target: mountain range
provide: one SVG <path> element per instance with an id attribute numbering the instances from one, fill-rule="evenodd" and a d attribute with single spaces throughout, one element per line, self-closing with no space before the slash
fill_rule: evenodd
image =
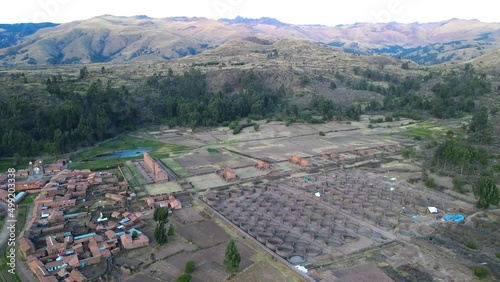
<path id="1" fill-rule="evenodd" d="M 431 23 L 362 23 L 334 26 L 286 24 L 272 18 L 249 19 L 240 17 L 216 20 L 201 18 L 178 17 L 170 18 L 150 18 L 146 16 L 124 17 L 105 15 L 85 20 L 59 24 L 48 23 L 34 24 L 0 25 L 0 64 L 4 66 L 72 64 L 79 63 L 144 61 L 162 59 L 167 60 L 194 55 L 216 48 L 234 39 L 255 38 L 264 43 L 284 39 L 303 39 L 322 45 L 332 46 L 349 53 L 368 54 L 383 54 L 410 60 L 423 65 L 430 65 L 453 61 L 467 61 L 477 57 L 494 55 L 500 45 L 500 23 L 486 23 L 475 20 L 450 19 L 446 21 Z"/>

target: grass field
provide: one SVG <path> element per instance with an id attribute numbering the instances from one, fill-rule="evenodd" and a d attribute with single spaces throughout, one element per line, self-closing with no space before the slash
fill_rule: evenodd
<path id="1" fill-rule="evenodd" d="M 208 150 L 209 154 L 214 155 L 220 154 L 220 151 L 216 150 L 218 149 L 211 148 L 207 148 L 207 152 Z"/>
<path id="2" fill-rule="evenodd" d="M 396 133 L 399 135 L 410 137 L 418 137 L 423 138 L 442 135 L 446 133 L 447 129 L 445 128 L 432 123 L 423 122 L 421 123 L 417 123 L 417 124 L 406 127 L 406 129 L 407 130 Z"/>
<path id="3" fill-rule="evenodd" d="M 174 182 L 166 182 L 168 183 L 154 184 L 146 185 L 145 188 L 148 194 L 152 196 L 166 193 L 170 194 L 182 191 L 182 189 L 178 183 Z"/>
<path id="4" fill-rule="evenodd" d="M 85 169 L 98 170 L 102 169 L 115 168 L 123 165 L 124 162 L 136 159 L 140 159 L 141 157 L 118 158 L 102 160 L 92 160 L 97 156 L 125 150 L 133 150 L 139 147 L 152 148 L 150 155 L 159 158 L 167 158 L 173 153 L 177 153 L 187 151 L 191 149 L 191 147 L 160 142 L 155 140 L 143 139 L 127 136 L 121 136 L 116 138 L 111 139 L 80 153 L 73 161 L 69 168 L 72 169 Z"/>
<path id="5" fill-rule="evenodd" d="M 126 160 L 125 165 L 127 169 L 130 173 L 135 181 L 137 185 L 141 185 L 145 184 L 143 177 L 140 174 L 136 169 L 134 165 L 131 161 L 127 161 Z"/>
<path id="6" fill-rule="evenodd" d="M 29 161 L 28 160 L 24 161 L 20 164 L 13 166 L 14 162 L 14 159 L 12 158 L 0 158 L 0 173 L 7 172 L 8 169 L 10 168 L 14 168 L 17 170 L 21 169 L 25 169 L 27 166 Z"/>
<path id="7" fill-rule="evenodd" d="M 162 158 L 164 159 L 160 159 L 160 161 L 173 171 L 176 175 L 182 178 L 189 177 L 191 176 L 191 173 L 179 164 L 175 159 L 169 158 Z"/>
<path id="8" fill-rule="evenodd" d="M 38 193 L 32 193 L 34 194 L 29 194 L 25 197 L 19 202 L 19 205 L 26 205 L 30 206 L 34 201 L 35 199 L 38 195 Z"/>

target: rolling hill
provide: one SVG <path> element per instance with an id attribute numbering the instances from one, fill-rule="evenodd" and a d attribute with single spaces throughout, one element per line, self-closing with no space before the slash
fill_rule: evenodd
<path id="1" fill-rule="evenodd" d="M 162 59 L 173 59 L 205 52 L 233 39 L 254 37 L 271 42 L 281 39 L 303 39 L 339 48 L 349 53 L 368 54 L 384 54 L 412 60 L 420 64 L 429 65 L 450 61 L 466 61 L 486 54 L 498 48 L 500 40 L 500 23 L 485 23 L 474 20 L 453 19 L 441 22 L 420 24 L 376 23 L 362 23 L 330 27 L 317 25 L 297 25 L 287 24 L 271 18 L 251 19 L 242 18 L 214 20 L 203 18 L 191 18 L 183 17 L 155 19 L 144 16 L 122 17 L 106 15 L 99 17 L 41 28 L 32 34 L 21 34 L 14 40 L 9 41 L 14 46 L 0 46 L 0 60 L 4 66 L 21 65 L 69 64 L 80 63 L 140 61 Z"/>

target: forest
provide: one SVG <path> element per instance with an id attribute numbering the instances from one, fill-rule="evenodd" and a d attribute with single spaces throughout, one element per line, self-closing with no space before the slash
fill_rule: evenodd
<path id="1" fill-rule="evenodd" d="M 87 67 L 82 67 L 79 77 L 64 78 L 60 75 L 50 76 L 38 91 L 26 91 L 27 78 L 21 73 L 11 73 L 12 82 L 0 102 L 0 156 L 32 156 L 70 152 L 96 143 L 146 124 L 166 124 L 172 127 L 180 126 L 193 128 L 225 125 L 244 118 L 286 121 L 287 125 L 296 122 L 320 123 L 333 119 L 357 120 L 363 112 L 391 111 L 396 115 L 413 117 L 429 115 L 439 118 L 459 117 L 477 111 L 474 99 L 491 91 L 491 84 L 484 75 L 476 74 L 470 66 L 462 72 L 455 71 L 443 76 L 443 80 L 432 87 L 435 97 L 425 97 L 419 94 L 420 82 L 429 78 L 412 77 L 400 78 L 370 70 L 354 69 L 355 73 L 362 79 L 345 78 L 341 73 L 335 75 L 338 82 L 352 89 L 366 89 L 381 93 L 384 97 L 383 102 L 373 101 L 367 105 L 355 104 L 341 106 L 320 95 L 313 95 L 308 105 L 298 105 L 289 98 L 293 95 L 284 86 L 274 89 L 266 87 L 254 70 L 243 70 L 239 72 L 236 85 L 226 87 L 214 93 L 207 91 L 207 76 L 195 67 L 175 75 L 170 69 L 167 74 L 154 74 L 147 77 L 134 89 L 115 85 L 113 80 L 89 79 Z M 375 86 L 374 81 L 388 81 L 389 87 Z"/>

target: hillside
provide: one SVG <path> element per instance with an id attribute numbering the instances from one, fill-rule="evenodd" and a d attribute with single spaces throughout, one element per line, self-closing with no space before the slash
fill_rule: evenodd
<path id="1" fill-rule="evenodd" d="M 287 24 L 271 18 L 251 19 L 242 18 L 214 20 L 202 18 L 191 18 L 183 17 L 156 19 L 143 16 L 129 17 L 119 17 L 106 15 L 81 21 L 76 21 L 42 29 L 31 35 L 27 34 L 13 41 L 17 45 L 0 49 L 0 60 L 4 66 L 16 65 L 92 63 L 99 62 L 122 62 L 142 60 L 173 59 L 204 52 L 233 39 L 255 37 L 271 41 L 282 39 L 303 39 L 338 47 L 345 52 L 367 54 L 384 54 L 413 60 L 418 63 L 427 65 L 451 61 L 465 61 L 488 53 L 499 47 L 500 37 L 500 23 L 485 23 L 474 20 L 465 20 L 453 19 L 441 22 L 420 24 L 376 23 L 363 23 L 331 27 L 315 25 L 297 25 Z"/>
<path id="2" fill-rule="evenodd" d="M 4 87 L 0 94 L 0 121 L 1 149 L 3 155 L 68 152 L 103 140 L 125 131 L 139 128 L 145 124 L 159 123 L 171 126 L 211 127 L 248 117 L 255 119 L 281 120 L 291 123 L 299 121 L 317 123 L 334 119 L 343 120 L 357 120 L 363 112 L 378 113 L 420 119 L 432 116 L 440 119 L 460 118 L 473 113 L 478 106 L 484 104 L 490 107 L 496 104 L 498 89 L 496 78 L 477 73 L 468 65 L 441 66 L 427 68 L 411 62 L 384 55 L 367 55 L 346 53 L 340 48 L 314 43 L 308 40 L 286 39 L 271 41 L 251 37 L 231 40 L 215 48 L 193 56 L 172 60 L 136 61 L 132 63 L 99 63 L 87 65 L 39 66 L 25 66 L 0 71 L 0 82 Z M 20 117 L 20 113 L 33 117 L 28 119 Z"/>
<path id="3" fill-rule="evenodd" d="M 44 28 L 57 26 L 57 24 L 49 23 L 35 23 L 37 24 L 29 23 L 23 24 L 0 24 L 0 49 L 10 47 L 18 44 L 22 42 L 25 37 L 34 33 L 40 29 Z"/>

